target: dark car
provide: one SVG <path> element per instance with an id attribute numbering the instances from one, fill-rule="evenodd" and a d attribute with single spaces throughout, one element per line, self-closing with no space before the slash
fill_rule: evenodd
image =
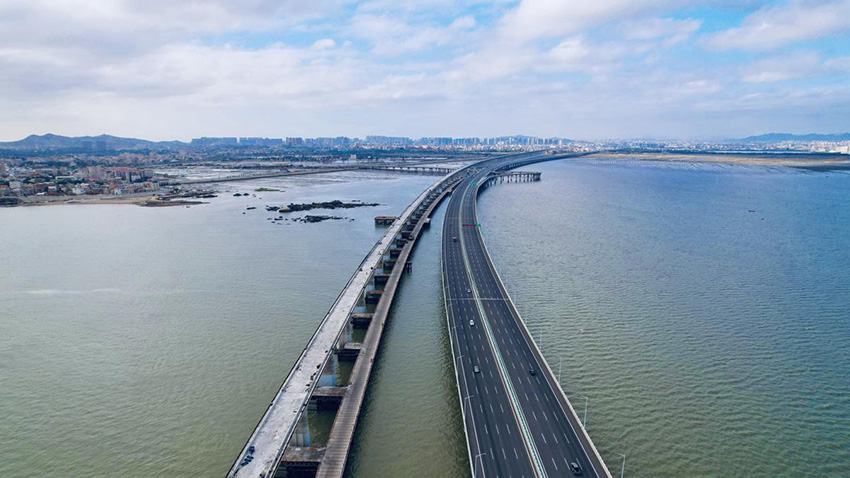
<path id="1" fill-rule="evenodd" d="M 577 476 L 582 474 L 582 470 L 578 463 L 574 462 L 569 462 L 569 467 L 572 473 Z"/>
<path id="2" fill-rule="evenodd" d="M 529 371 L 530 375 L 535 376 L 536 374 L 536 369 L 535 371 L 534 367 L 530 367 Z"/>

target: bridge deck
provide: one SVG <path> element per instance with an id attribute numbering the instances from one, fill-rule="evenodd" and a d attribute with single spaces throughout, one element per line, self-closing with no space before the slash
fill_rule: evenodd
<path id="1" fill-rule="evenodd" d="M 321 371 L 333 353 L 336 344 L 371 277 L 373 270 L 380 268 L 385 255 L 417 208 L 452 175 L 447 175 L 437 181 L 412 202 L 395 223 L 391 225 L 362 262 L 322 321 L 288 375 L 228 473 L 227 477 L 271 477 L 275 470 L 320 377 Z M 359 406 L 354 411 L 342 406 L 337 415 L 340 426 L 353 426 L 356 422 Z M 345 457 L 340 455 L 342 447 L 330 447 L 325 456 L 329 469 L 333 468 L 332 463 L 345 462 Z M 364 379 L 354 379 L 351 396 L 361 396 L 369 377 L 367 372 Z M 367 360 L 358 360 L 354 368 L 365 365 Z M 400 274 L 403 267 L 393 268 L 393 274 Z M 408 252 L 414 241 L 410 241 L 404 247 Z M 254 458 L 246 463 L 244 459 L 249 455 Z M 370 357 L 366 366 L 371 367 Z M 253 445 L 253 454 L 248 452 Z"/>
<path id="2" fill-rule="evenodd" d="M 354 366 L 350 378 L 349 386 L 351 390 L 346 400 L 343 401 L 337 414 L 328 442 L 323 460 L 318 469 L 317 478 L 338 478 L 342 477 L 368 383 L 373 362 L 378 350 L 388 314 L 401 276 L 404 269 L 402 265 L 406 262 L 425 223 L 425 220 L 419 220 L 412 233 L 413 240 L 406 242 L 398 258 L 399 266 L 394 267 L 385 287 L 383 295 L 375 310 L 370 327 L 363 342 L 361 354 Z M 450 190 L 449 188 L 431 202 L 427 209 L 421 217 L 426 219 Z"/>
<path id="3" fill-rule="evenodd" d="M 477 171 L 459 186 L 447 208 L 443 239 L 443 283 L 450 337 L 473 477 L 500 476 L 533 476 L 539 478 L 571 475 L 570 467 L 580 466 L 585 476 L 610 478 L 610 473 L 526 327 L 493 265 L 477 225 L 476 196 L 491 172 L 496 172 L 560 157 L 539 155 L 527 155 L 520 158 L 507 158 L 476 164 Z"/>

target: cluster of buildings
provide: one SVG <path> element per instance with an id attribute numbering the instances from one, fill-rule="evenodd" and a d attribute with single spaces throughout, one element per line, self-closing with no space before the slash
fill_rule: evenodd
<path id="1" fill-rule="evenodd" d="M 419 146 L 449 148 L 476 147 L 506 147 L 525 146 L 529 147 L 540 146 L 563 146 L 572 142 L 572 140 L 561 138 L 544 138 L 519 135 L 515 136 L 508 136 L 484 138 L 474 137 L 459 138 L 447 137 L 423 137 L 416 139 L 405 137 L 373 136 L 367 136 L 361 144 L 383 147 L 401 147 L 406 146 L 415 147 Z"/>
<path id="2" fill-rule="evenodd" d="M 301 147 L 324 148 L 348 148 L 353 146 L 359 142 L 358 138 L 353 139 L 341 136 L 342 137 L 329 137 L 307 138 L 296 137 L 278 138 L 248 137 L 207 137 L 195 138 L 191 140 L 190 146 L 197 148 L 245 147 Z"/>
<path id="3" fill-rule="evenodd" d="M 461 148 L 503 148 L 549 146 L 565 146 L 573 141 L 562 138 L 541 138 L 530 136 L 509 136 L 486 138 L 470 137 L 464 138 L 442 137 L 427 137 L 417 138 L 370 135 L 363 138 L 351 138 L 343 136 L 307 138 L 297 137 L 275 138 L 241 137 L 204 137 L 191 139 L 190 146 L 197 148 L 258 147 L 322 148 L 338 149 L 361 148 L 414 148 L 419 147 L 456 149 Z"/>
<path id="4" fill-rule="evenodd" d="M 169 185 L 167 176 L 156 178 L 152 172 L 184 167 L 217 167 L 266 169 L 271 162 L 328 162 L 356 159 L 396 161 L 404 157 L 450 156 L 454 153 L 462 155 L 501 151 L 518 151 L 536 149 L 554 149 L 567 152 L 630 151 L 700 153 L 834 153 L 850 154 L 850 136 L 833 134 L 828 138 L 808 138 L 771 135 L 726 141 L 671 141 L 642 139 L 585 141 L 517 135 L 485 138 L 422 137 L 418 138 L 371 135 L 361 139 L 342 136 L 309 138 L 217 137 L 194 138 L 191 143 L 175 142 L 155 143 L 143 140 L 106 136 L 70 138 L 43 134 L 12 143 L 0 143 L 0 199 L 0 204 L 29 196 L 120 195 L 156 192 Z"/>
<path id="5" fill-rule="evenodd" d="M 776 141 L 716 141 L 652 140 L 635 139 L 631 140 L 607 140 L 576 142 L 571 144 L 569 148 L 575 150 L 580 147 L 584 147 L 587 151 L 618 150 L 625 150 L 659 152 L 692 152 L 709 153 L 713 152 L 726 153 L 809 153 L 850 154 L 850 141 L 804 141 L 798 140 Z"/>
<path id="6" fill-rule="evenodd" d="M 5 197 L 96 195 L 121 195 L 159 191 L 162 185 L 154 178 L 151 170 L 130 167 L 110 167 L 98 165 L 78 167 L 72 165 L 60 166 L 55 165 L 35 167 L 31 165 L 15 165 L 10 162 L 0 162 L 0 196 Z"/>
<path id="7" fill-rule="evenodd" d="M 645 140 L 641 139 L 580 141 L 563 138 L 545 138 L 521 135 L 480 138 L 476 137 L 428 137 L 414 138 L 399 136 L 368 135 L 364 138 L 332 137 L 305 138 L 299 137 L 273 138 L 211 137 L 195 138 L 190 143 L 191 147 L 208 149 L 225 148 L 246 148 L 250 147 L 269 148 L 340 149 L 434 149 L 464 151 L 509 150 L 518 150 L 530 148 L 557 148 L 572 151 L 596 151 L 610 149 L 638 149 L 664 151 L 688 150 L 693 151 L 752 151 L 850 153 L 850 141 L 776 141 L 772 142 L 756 141 L 750 142 L 739 140 L 717 141 Z"/>

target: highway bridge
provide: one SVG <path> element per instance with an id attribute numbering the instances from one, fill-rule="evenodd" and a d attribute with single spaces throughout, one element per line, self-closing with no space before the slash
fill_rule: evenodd
<path id="1" fill-rule="evenodd" d="M 442 254 L 443 287 L 458 389 L 473 477 L 560 477 L 577 475 L 595 477 L 611 476 L 562 389 L 527 329 L 493 265 L 479 230 L 476 212 L 476 198 L 482 188 L 503 171 L 533 163 L 562 157 L 537 153 L 491 160 L 475 164 L 471 173 L 456 188 L 449 202 L 443 225 Z"/>
<path id="2" fill-rule="evenodd" d="M 499 157 L 454 171 L 436 181 L 407 207 L 365 257 L 312 336 L 227 473 L 227 478 L 262 478 L 304 476 L 342 478 L 371 373 L 389 311 L 402 274 L 410 269 L 409 257 L 417 238 L 440 201 L 452 194 L 443 228 L 443 282 L 455 364 L 473 477 L 539 477 L 568 475 L 569 463 L 579 463 L 585 476 L 610 476 L 561 389 L 525 327 L 495 271 L 475 223 L 475 199 L 480 188 L 497 181 L 539 181 L 540 173 L 507 171 L 523 165 L 559 157 L 539 153 Z M 317 444 L 310 441 L 308 410 L 333 409 L 337 410 L 327 443 Z M 338 383 L 336 369 L 340 360 L 354 361 L 348 383 Z M 352 331 L 356 328 L 367 329 L 358 343 Z"/>

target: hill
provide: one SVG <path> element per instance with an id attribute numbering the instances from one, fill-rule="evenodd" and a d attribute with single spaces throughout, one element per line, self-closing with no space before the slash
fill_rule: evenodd
<path id="1" fill-rule="evenodd" d="M 850 141 L 850 133 L 834 134 L 818 134 L 814 133 L 798 135 L 787 133 L 769 133 L 755 136 L 751 136 L 737 140 L 743 142 L 772 142 L 795 141 Z"/>
<path id="2" fill-rule="evenodd" d="M 5 142 L 0 142 L 0 149 L 56 150 L 73 149 L 78 149 L 95 151 L 102 150 L 162 149 L 186 146 L 186 144 L 178 141 L 157 142 L 134 138 L 125 138 L 108 135 L 69 137 L 47 133 L 43 135 L 31 135 L 19 141 Z"/>

